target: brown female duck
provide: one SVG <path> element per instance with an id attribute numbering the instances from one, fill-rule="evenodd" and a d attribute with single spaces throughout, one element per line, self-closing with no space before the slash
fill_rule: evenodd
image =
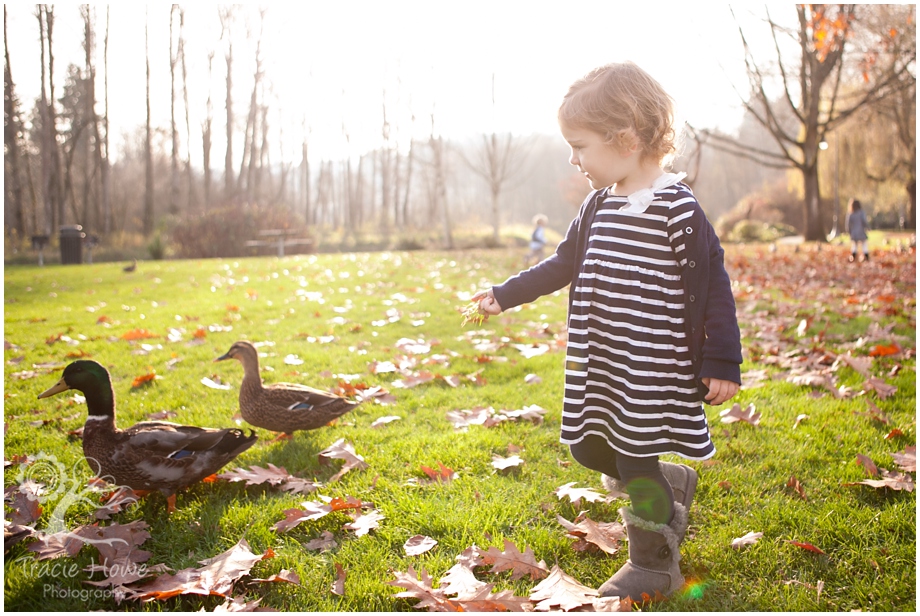
<path id="1" fill-rule="evenodd" d="M 214 360 L 237 359 L 243 365 L 244 375 L 240 388 L 239 401 L 241 415 L 249 424 L 269 430 L 283 433 L 283 437 L 290 438 L 294 431 L 319 429 L 354 408 L 360 401 L 355 402 L 343 397 L 299 384 L 283 383 L 263 384 L 260 374 L 258 353 L 254 345 L 246 341 L 238 341 L 232 345 L 228 352 Z"/>
<path id="2" fill-rule="evenodd" d="M 56 384 L 37 397 L 44 398 L 72 389 L 83 392 L 89 412 L 83 431 L 83 448 L 85 459 L 97 476 L 111 483 L 140 491 L 158 490 L 167 497 L 171 511 L 174 507 L 176 492 L 213 474 L 255 443 L 257 438 L 253 432 L 248 436 L 240 429 L 211 429 L 160 421 L 145 421 L 121 431 L 115 426 L 115 396 L 108 371 L 99 363 L 89 360 L 79 360 L 69 364 Z"/>

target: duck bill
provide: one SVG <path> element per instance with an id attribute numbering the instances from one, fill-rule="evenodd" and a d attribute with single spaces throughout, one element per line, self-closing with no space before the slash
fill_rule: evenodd
<path id="1" fill-rule="evenodd" d="M 228 352 L 214 359 L 213 362 L 216 362 L 230 359 L 232 358 Z"/>
<path id="2" fill-rule="evenodd" d="M 50 388 L 38 395 L 38 399 L 46 398 L 70 389 L 72 388 L 67 385 L 63 377 L 57 383 Z"/>

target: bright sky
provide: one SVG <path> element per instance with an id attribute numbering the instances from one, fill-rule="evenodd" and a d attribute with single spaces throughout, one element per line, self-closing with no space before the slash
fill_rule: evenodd
<path id="1" fill-rule="evenodd" d="M 302 126 L 308 125 L 312 153 L 330 158 L 344 151 L 343 123 L 356 150 L 380 144 L 384 90 L 397 141 L 407 144 L 411 115 L 415 114 L 414 134 L 429 135 L 433 112 L 437 130 L 446 137 L 463 137 L 493 131 L 558 134 L 554 114 L 569 84 L 592 68 L 613 61 L 632 60 L 654 75 L 677 101 L 679 118 L 701 127 L 735 128 L 742 115 L 733 84 L 746 91 L 738 29 L 727 4 L 691 3 L 621 3 L 608 0 L 552 1 L 344 1 L 311 1 L 268 3 L 263 50 L 266 74 L 271 78 L 274 116 L 269 125 L 285 127 L 286 160 L 299 160 Z M 144 4 L 111 4 L 109 100 L 113 147 L 117 148 L 123 131 L 145 123 Z M 209 50 L 216 49 L 211 87 L 216 132 L 223 133 L 225 61 L 216 4 L 185 4 L 188 72 L 194 152 L 200 150 L 200 132 L 208 91 L 207 59 Z M 7 4 L 9 46 L 14 83 L 21 101 L 28 107 L 39 91 L 40 50 L 34 4 Z M 159 126 L 169 127 L 169 3 L 149 4 L 154 120 Z M 58 5 L 55 10 L 56 89 L 60 93 L 68 63 L 83 64 L 82 27 L 77 4 Z M 239 42 L 234 48 L 234 107 L 239 118 L 243 118 L 249 103 L 254 58 L 252 43 Z M 102 38 L 106 5 L 96 6 L 100 102 L 102 98 Z M 787 3 L 774 8 L 774 15 L 793 10 Z M 215 144 L 217 157 L 222 166 L 223 145 Z M 495 79 L 495 108 L 491 103 L 492 75 Z M 749 19 L 745 9 L 735 9 L 741 19 Z M 244 12 L 258 15 L 251 3 Z"/>

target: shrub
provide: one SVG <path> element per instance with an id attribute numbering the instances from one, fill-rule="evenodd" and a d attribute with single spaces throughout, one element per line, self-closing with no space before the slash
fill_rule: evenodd
<path id="1" fill-rule="evenodd" d="M 741 221 L 755 221 L 772 225 L 777 225 L 781 228 L 801 229 L 803 225 L 802 214 L 802 200 L 790 190 L 784 182 L 775 182 L 764 186 L 759 190 L 751 193 L 738 201 L 734 208 L 719 218 L 714 225 L 720 237 L 727 238 Z"/>
<path id="2" fill-rule="evenodd" d="M 303 221 L 297 219 L 293 212 L 284 207 L 269 207 L 262 205 L 253 206 L 226 206 L 177 222 L 171 229 L 170 235 L 176 256 L 180 258 L 204 258 L 250 256 L 256 252 L 253 248 L 246 246 L 246 241 L 260 239 L 258 234 L 260 230 L 279 229 L 295 231 L 298 238 L 309 238 L 311 234 Z M 292 246 L 290 250 L 286 249 L 289 253 L 303 252 L 304 247 Z M 259 252 L 266 254 L 274 252 L 274 248 L 269 246 Z"/>
<path id="3" fill-rule="evenodd" d="M 791 226 L 780 223 L 769 223 L 751 220 L 742 220 L 735 225 L 725 238 L 728 242 L 772 242 L 782 237 L 795 235 L 796 231 Z"/>

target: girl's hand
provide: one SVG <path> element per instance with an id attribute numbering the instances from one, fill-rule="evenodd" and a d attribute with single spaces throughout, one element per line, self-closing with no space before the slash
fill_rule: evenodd
<path id="1" fill-rule="evenodd" d="M 471 299 L 472 302 L 479 302 L 479 309 L 483 314 L 490 315 L 499 315 L 503 310 L 496 300 L 491 289 L 480 291 L 473 295 Z"/>
<path id="2" fill-rule="evenodd" d="M 740 388 L 739 384 L 730 381 L 706 377 L 702 379 L 703 384 L 707 386 L 709 393 L 704 397 L 711 405 L 719 405 L 729 400 L 736 395 Z"/>

